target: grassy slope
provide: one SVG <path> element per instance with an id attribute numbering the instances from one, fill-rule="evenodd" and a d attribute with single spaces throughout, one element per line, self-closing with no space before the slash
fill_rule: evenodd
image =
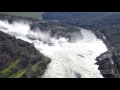
<path id="1" fill-rule="evenodd" d="M 26 73 L 27 69 L 24 69 L 15 74 L 9 77 L 10 78 L 22 78 L 22 76 Z"/>
<path id="2" fill-rule="evenodd" d="M 1 72 L 5 74 L 6 74 L 12 70 L 9 69 L 14 68 L 18 65 L 18 63 L 21 61 L 19 59 L 9 65 L 8 68 L 5 69 Z"/>
<path id="3" fill-rule="evenodd" d="M 2 71 L 0 72 L 3 74 L 7 76 L 11 75 L 9 74 L 12 73 L 11 69 L 14 68 L 16 68 L 20 61 L 19 57 L 15 62 L 13 62 L 6 68 Z"/>

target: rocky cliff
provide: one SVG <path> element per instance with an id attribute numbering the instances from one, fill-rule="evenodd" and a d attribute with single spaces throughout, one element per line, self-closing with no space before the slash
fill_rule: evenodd
<path id="1" fill-rule="evenodd" d="M 106 36 L 102 33 L 99 31 L 95 31 L 95 35 L 96 34 L 98 38 L 102 39 L 106 45 L 108 49 L 108 51 L 104 53 L 103 53 L 98 57 L 96 58 L 97 62 L 96 64 L 99 65 L 99 68 L 98 68 L 103 76 L 106 78 L 119 78 L 120 76 L 120 48 L 116 47 L 113 47 L 111 43 L 107 38 L 107 36 Z"/>

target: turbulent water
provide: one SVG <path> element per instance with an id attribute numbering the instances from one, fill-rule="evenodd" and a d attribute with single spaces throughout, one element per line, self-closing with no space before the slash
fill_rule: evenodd
<path id="1" fill-rule="evenodd" d="M 16 37 L 17 38 L 21 39 L 30 43 L 33 43 L 36 49 L 38 50 L 46 56 L 52 59 L 52 62 L 48 65 L 48 69 L 46 70 L 44 75 L 41 77 L 46 78 L 102 78 L 102 75 L 101 75 L 97 65 L 94 64 L 96 63 L 95 58 L 98 56 L 102 53 L 106 51 L 107 51 L 106 45 L 101 40 L 97 39 L 97 38 L 93 32 L 89 30 L 81 29 L 80 33 L 82 33 L 79 35 L 82 35 L 79 41 L 75 43 L 70 43 L 66 38 L 62 37 L 59 39 L 53 38 L 55 37 L 50 37 L 49 32 L 47 33 L 43 33 L 43 32 L 39 30 L 35 30 L 37 31 L 33 33 L 30 29 L 29 23 L 21 22 L 15 22 L 12 24 L 10 24 L 6 21 L 0 21 L 0 31 L 2 31 Z"/>

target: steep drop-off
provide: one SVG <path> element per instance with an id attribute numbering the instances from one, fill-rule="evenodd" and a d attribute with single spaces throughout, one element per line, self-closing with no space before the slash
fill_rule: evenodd
<path id="1" fill-rule="evenodd" d="M 19 39 L 17 39 L 14 37 L 4 33 L 0 31 L 0 78 L 36 78 L 41 76 L 44 72 L 47 67 L 47 66 L 50 61 L 50 59 L 44 56 L 33 47 L 33 45 Z"/>
<path id="2" fill-rule="evenodd" d="M 47 69 L 43 75 L 41 76 L 44 78 L 101 78 L 102 76 L 100 73 L 99 69 L 98 71 L 98 66 L 94 64 L 96 63 L 95 58 L 107 50 L 107 49 L 104 43 L 99 39 L 98 39 L 92 31 L 83 29 L 81 28 L 75 28 L 69 29 L 68 25 L 67 27 L 63 26 L 46 23 L 38 23 L 39 27 L 34 27 L 36 28 L 31 29 L 31 23 L 17 22 L 16 20 L 15 22 L 11 24 L 6 21 L 0 21 L 0 25 L 1 29 L 0 30 L 22 40 L 26 41 L 34 45 L 36 49 L 42 53 L 46 56 L 52 59 L 51 63 L 49 64 Z M 52 32 L 55 27 L 56 28 L 55 31 L 56 29 L 55 33 Z M 41 29 L 42 25 L 44 28 Z M 65 37 L 68 35 L 70 37 Z M 61 28 L 65 28 L 65 30 L 63 29 Z M 62 34 L 63 32 L 63 36 Z"/>

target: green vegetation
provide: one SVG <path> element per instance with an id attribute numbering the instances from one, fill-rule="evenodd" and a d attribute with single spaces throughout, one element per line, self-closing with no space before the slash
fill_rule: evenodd
<path id="1" fill-rule="evenodd" d="M 106 36 L 107 40 L 109 40 L 109 42 L 110 42 L 112 46 L 117 47 L 119 47 L 120 45 L 120 13 L 118 12 L 61 12 L 63 13 L 59 12 L 45 12 L 47 13 L 43 14 L 43 18 L 46 20 L 57 20 L 61 22 L 59 23 L 62 23 L 70 25 L 77 26 L 88 29 L 92 30 L 96 32 L 98 30 Z"/>
<path id="2" fill-rule="evenodd" d="M 22 76 L 26 73 L 26 69 L 23 70 L 16 74 L 15 78 L 22 78 Z"/>
<path id="3" fill-rule="evenodd" d="M 18 16 L 27 17 L 37 18 L 41 20 L 42 20 L 42 14 L 44 14 L 44 12 L 0 12 L 0 14 L 5 14 Z"/>
<path id="4" fill-rule="evenodd" d="M 32 68 L 30 67 L 35 67 L 35 64 L 37 68 L 34 72 L 35 74 L 34 78 L 35 78 L 41 75 L 40 72 L 44 73 L 45 69 L 46 69 L 48 64 L 50 61 L 50 59 L 44 56 L 38 51 L 35 49 L 33 45 L 19 39 L 16 39 L 16 38 L 4 33 L 0 31 L 0 78 L 31 78 L 33 76 L 32 73 L 28 73 L 30 72 Z M 46 61 L 47 60 L 49 61 Z"/>
<path id="5" fill-rule="evenodd" d="M 40 63 L 39 61 L 38 64 L 37 62 L 34 66 L 33 64 L 32 67 L 31 71 L 34 72 L 36 71 L 37 67 Z"/>
<path id="6" fill-rule="evenodd" d="M 37 62 L 37 63 L 32 65 L 30 68 L 31 68 L 29 72 L 28 76 L 33 78 L 38 77 L 39 77 L 44 74 L 44 70 L 47 68 L 47 64 L 50 63 L 50 59 L 46 57 L 41 58 L 45 61 Z M 29 74 L 30 74 L 30 75 L 29 76 Z"/>
<path id="7" fill-rule="evenodd" d="M 24 69 L 15 74 L 9 77 L 10 78 L 22 78 L 25 73 L 26 73 L 27 69 Z"/>
<path id="8" fill-rule="evenodd" d="M 104 58 L 98 62 L 99 64 L 99 69 L 102 70 L 110 70 L 114 69 L 115 73 L 111 75 L 108 74 L 103 76 L 108 77 L 120 77 L 120 30 L 120 13 L 114 12 L 61 12 L 47 12 L 43 14 L 42 12 L 41 16 L 42 15 L 44 20 L 49 20 L 44 23 L 42 23 L 37 19 L 29 18 L 28 19 L 29 15 L 25 13 L 6 12 L 10 15 L 0 14 L 0 19 L 5 20 L 3 19 L 7 19 L 10 22 L 21 19 L 34 21 L 35 23 L 31 24 L 31 28 L 33 31 L 36 26 L 42 30 L 44 31 L 47 30 L 51 30 L 51 36 L 53 36 L 55 35 L 59 37 L 60 35 L 71 38 L 70 37 L 70 33 L 79 31 L 79 29 L 73 26 L 79 26 L 78 27 L 89 29 L 92 30 L 96 33 L 99 32 L 98 35 L 105 35 L 106 39 L 107 38 L 106 42 L 109 42 L 110 46 L 109 44 L 108 47 L 114 47 L 113 50 L 109 50 L 111 55 L 111 57 L 109 58 Z M 0 76 L 1 78 L 15 77 L 27 77 L 25 78 L 32 77 L 34 78 L 39 77 L 44 73 L 44 71 L 47 67 L 47 65 L 50 61 L 50 59 L 46 57 L 45 57 L 40 53 L 30 44 L 21 40 L 16 40 L 15 37 L 10 37 L 12 36 L 0 32 Z M 39 17 L 38 13 L 35 14 L 37 15 L 30 14 L 30 16 L 35 17 Z M 20 62 L 14 65 L 17 61 L 15 61 L 19 58 L 20 58 Z M 113 60 L 114 64 L 115 65 L 111 64 L 111 59 Z M 16 17 L 19 16 L 25 16 L 25 18 L 21 17 Z M 13 72 L 15 73 L 10 74 L 12 73 L 7 73 L 12 71 Z M 15 66 L 17 65 L 17 67 L 15 68 L 11 68 Z M 106 54 L 106 53 L 102 55 L 101 56 L 107 55 Z M 39 23 L 36 23 L 38 21 Z M 68 26 L 71 25 L 73 25 L 72 26 Z M 14 16 L 9 16 L 12 15 Z M 48 21 L 51 20 L 53 21 Z"/>
<path id="9" fill-rule="evenodd" d="M 120 24 L 119 19 L 120 16 L 119 15 L 120 13 L 110 12 L 61 12 L 63 13 L 59 12 L 45 12 L 47 13 L 43 14 L 43 19 L 48 20 L 57 20 L 61 23 L 67 24 L 75 26 L 78 26 L 83 28 L 94 29 L 98 29 L 104 26 L 106 26 L 104 27 L 113 25 L 117 24 Z"/>
<path id="10" fill-rule="evenodd" d="M 1 71 L 1 73 L 8 77 L 14 73 L 13 69 L 16 69 L 18 64 L 19 64 L 20 60 L 21 59 L 17 59 L 16 61 L 11 63 L 8 67 Z"/>
<path id="11" fill-rule="evenodd" d="M 46 20 L 58 20 L 60 24 L 61 23 L 62 23 L 75 26 L 79 26 L 79 27 L 88 29 L 93 30 L 96 34 L 98 36 L 102 36 L 98 38 L 104 39 L 103 38 L 103 36 L 104 34 L 107 40 L 104 40 L 107 46 L 110 50 L 111 57 L 103 58 L 102 62 L 101 60 L 98 61 L 99 69 L 102 70 L 113 70 L 116 72 L 111 75 L 112 74 L 104 74 L 105 77 L 113 78 L 114 77 L 120 77 L 120 13 L 118 12 L 62 12 L 64 13 L 58 12 L 45 12 L 47 13 L 43 14 L 43 18 Z M 101 57 L 104 57 L 104 55 L 108 55 L 106 54 L 110 52 L 108 52 L 103 54 L 102 53 Z M 114 64 L 114 66 L 111 62 L 111 58 L 113 60 Z M 110 48 L 113 47 L 112 49 Z"/>

